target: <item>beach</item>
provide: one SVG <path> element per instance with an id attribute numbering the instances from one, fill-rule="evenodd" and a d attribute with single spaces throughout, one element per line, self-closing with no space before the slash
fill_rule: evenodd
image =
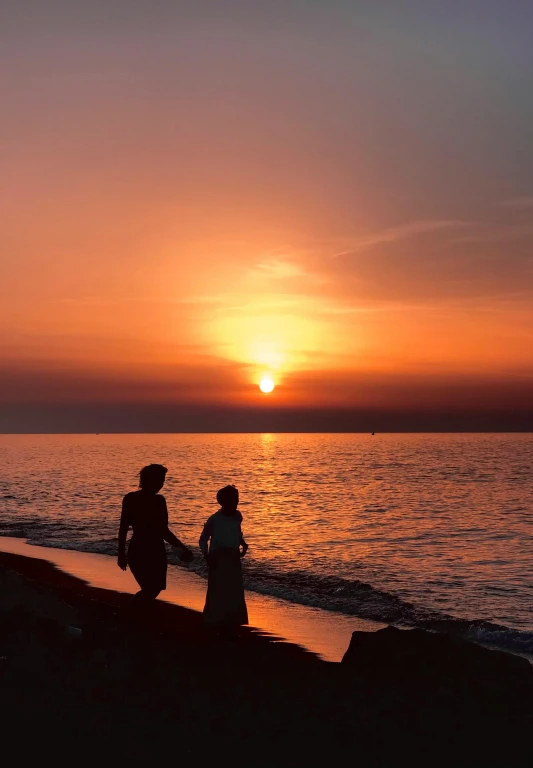
<path id="1" fill-rule="evenodd" d="M 251 624 L 264 634 L 268 634 L 274 641 L 279 638 L 302 647 L 328 661 L 340 661 L 349 643 L 351 634 L 354 630 L 373 631 L 382 628 L 385 624 L 291 603 L 285 600 L 248 591 L 247 600 Z M 63 572 L 83 580 L 89 586 L 110 591 L 132 594 L 139 590 L 129 568 L 125 573 L 117 567 L 116 557 L 28 544 L 24 539 L 0 536 L 0 553 L 10 553 L 24 556 L 30 559 L 43 559 L 53 564 Z M 206 591 L 206 581 L 186 567 L 170 567 L 167 588 L 159 598 L 173 605 L 198 611 L 203 609 Z"/>
<path id="2" fill-rule="evenodd" d="M 474 688 L 449 687 L 450 667 L 423 679 L 395 662 L 389 650 L 376 667 L 367 655 L 362 666 L 329 662 L 295 644 L 246 627 L 238 642 L 220 641 L 204 630 L 200 612 L 158 600 L 150 617 L 133 617 L 128 613 L 129 594 L 90 585 L 41 559 L 0 551 L 2 712 L 7 744 L 13 740 L 26 754 L 35 749 L 42 756 L 69 757 L 77 762 L 95 752 L 103 758 L 140 761 L 161 757 L 205 763 L 242 760 L 254 764 L 300 765 L 339 760 L 386 766 L 407 758 L 413 764 L 435 764 L 454 755 L 455 765 L 531 765 L 532 754 L 530 740 L 533 711 L 528 705 L 531 669 L 526 660 L 479 648 L 481 664 L 488 664 L 487 689 L 478 695 Z M 381 633 L 358 632 L 354 638 L 386 637 Z M 401 638 L 417 634 L 402 631 Z"/>

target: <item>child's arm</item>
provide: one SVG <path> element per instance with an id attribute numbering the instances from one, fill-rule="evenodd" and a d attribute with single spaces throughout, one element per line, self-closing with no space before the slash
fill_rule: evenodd
<path id="1" fill-rule="evenodd" d="M 199 541 L 199 545 L 203 554 L 207 559 L 209 545 L 209 541 L 211 537 L 213 524 L 210 517 L 205 524 L 201 535 Z"/>
<path id="2" fill-rule="evenodd" d="M 127 496 L 123 499 L 118 538 L 118 556 L 117 563 L 120 568 L 125 571 L 127 567 L 126 542 L 127 534 L 130 526 L 129 523 Z"/>
<path id="3" fill-rule="evenodd" d="M 242 527 L 240 530 L 240 546 L 242 547 L 241 556 L 242 557 L 244 557 L 249 547 L 245 540 L 242 531 Z M 241 516 L 241 523 L 242 521 L 242 514 Z"/>

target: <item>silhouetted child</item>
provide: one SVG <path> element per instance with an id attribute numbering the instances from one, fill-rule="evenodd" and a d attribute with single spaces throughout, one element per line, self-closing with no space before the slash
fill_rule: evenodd
<path id="1" fill-rule="evenodd" d="M 244 540 L 241 527 L 242 515 L 238 510 L 239 492 L 232 484 L 219 490 L 216 497 L 221 508 L 208 519 L 204 526 L 199 542 L 200 548 L 208 564 L 208 584 L 204 615 L 205 624 L 219 628 L 226 636 L 235 636 L 237 627 L 248 623 L 248 618 L 243 585 L 241 558 L 245 556 L 248 546 Z"/>
<path id="2" fill-rule="evenodd" d="M 167 562 L 165 541 L 180 550 L 179 559 L 189 562 L 192 558 L 192 553 L 168 528 L 168 513 L 165 499 L 159 492 L 163 486 L 167 470 L 163 465 L 152 464 L 143 468 L 140 473 L 140 490 L 126 494 L 123 500 L 118 546 L 118 565 L 123 571 L 129 566 L 141 589 L 134 597 L 133 603 L 146 605 L 154 601 L 162 590 L 166 589 Z M 130 526 L 134 529 L 126 555 L 126 539 Z"/>

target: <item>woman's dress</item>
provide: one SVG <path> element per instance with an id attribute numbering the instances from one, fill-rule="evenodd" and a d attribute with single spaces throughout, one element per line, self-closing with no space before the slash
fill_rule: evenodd
<path id="1" fill-rule="evenodd" d="M 165 544 L 165 539 L 175 546 L 179 542 L 168 529 L 168 514 L 166 502 L 163 496 L 139 490 L 128 494 L 124 497 L 122 510 L 121 525 L 132 527 L 133 533 L 129 545 L 127 555 L 127 562 L 133 574 L 141 589 L 158 592 L 166 589 L 167 560 Z"/>

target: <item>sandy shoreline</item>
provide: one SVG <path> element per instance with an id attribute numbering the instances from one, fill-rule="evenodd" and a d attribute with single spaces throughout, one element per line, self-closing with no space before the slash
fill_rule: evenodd
<path id="1" fill-rule="evenodd" d="M 250 623 L 260 631 L 304 647 L 327 661 L 340 661 L 349 644 L 352 631 L 374 631 L 386 625 L 379 623 L 298 605 L 279 599 L 251 592 L 246 593 Z M 104 555 L 30 545 L 23 539 L 8 537 L 0 537 L 0 553 L 7 552 L 47 560 L 66 573 L 84 580 L 91 586 L 132 594 L 139 588 L 130 572 L 124 573 L 117 568 L 115 558 Z M 160 599 L 174 605 L 201 611 L 205 600 L 206 581 L 185 568 L 169 566 L 167 590 L 161 594 Z"/>
<path id="2" fill-rule="evenodd" d="M 89 585 L 84 581 L 59 569 L 51 562 L 41 559 L 0 551 L 0 566 L 9 569 L 30 582 L 44 588 L 60 598 L 64 605 L 57 604 L 51 607 L 52 600 L 48 604 L 35 600 L 33 608 L 43 615 L 62 624 L 65 628 L 80 629 L 82 634 L 88 628 L 83 626 L 87 621 L 86 611 L 89 607 L 103 621 L 121 620 L 121 612 L 129 605 L 131 598 L 130 593 Z M 157 601 L 154 619 L 149 631 L 163 631 L 184 641 L 193 643 L 197 646 L 210 646 L 213 641 L 204 629 L 201 615 L 198 611 L 188 608 Z M 316 658 L 313 654 L 293 644 L 286 642 L 281 643 L 277 637 L 264 634 L 254 628 L 242 627 L 243 641 L 247 644 L 274 645 L 303 657 Z M 73 631 L 71 636 L 76 638 L 77 632 Z"/>

